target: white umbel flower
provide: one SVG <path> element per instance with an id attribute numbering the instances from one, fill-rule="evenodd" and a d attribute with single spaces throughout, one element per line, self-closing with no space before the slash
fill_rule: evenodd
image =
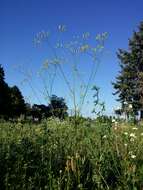
<path id="1" fill-rule="evenodd" d="M 138 130 L 138 128 L 136 127 L 131 128 L 134 130 Z"/>
<path id="2" fill-rule="evenodd" d="M 127 137 L 128 133 L 129 132 L 124 132 L 124 136 L 125 134 Z"/>
<path id="3" fill-rule="evenodd" d="M 135 157 L 137 156 L 132 154 L 131 157 L 133 159 L 137 158 Z"/>
<path id="4" fill-rule="evenodd" d="M 130 136 L 132 138 L 136 138 L 136 135 L 133 133 L 131 133 Z"/>
<path id="5" fill-rule="evenodd" d="M 129 108 L 132 109 L 132 104 L 129 104 Z"/>

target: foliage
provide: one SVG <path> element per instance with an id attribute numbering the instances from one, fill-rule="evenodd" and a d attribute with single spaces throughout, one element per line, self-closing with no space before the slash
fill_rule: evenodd
<path id="1" fill-rule="evenodd" d="M 116 78 L 116 82 L 112 84 L 117 92 L 114 93 L 119 95 L 119 99 L 117 99 L 121 102 L 122 106 L 122 108 L 128 115 L 128 105 L 131 105 L 135 116 L 139 110 L 142 113 L 143 105 L 142 96 L 143 98 L 143 87 L 142 83 L 143 63 L 143 23 L 141 23 L 139 27 L 139 31 L 138 32 L 134 32 L 133 36 L 129 41 L 129 50 L 122 50 L 120 49 L 117 54 L 118 57 L 120 61 L 120 66 L 121 70 L 119 74 Z M 142 114 L 141 115 L 142 118 Z"/>
<path id="2" fill-rule="evenodd" d="M 34 124 L 10 123 L 0 123 L 0 172 L 0 185 L 1 189 L 10 189 L 21 190 L 25 189 L 30 190 L 36 189 L 63 190 L 80 190 L 87 189 L 92 190 L 96 189 L 102 190 L 109 189 L 113 190 L 115 189 L 119 190 L 124 189 L 128 190 L 133 189 L 142 189 L 143 187 L 142 177 L 143 173 L 143 125 L 139 128 L 135 126 L 127 126 L 119 124 L 119 128 L 109 128 L 108 124 L 104 123 L 91 121 L 89 126 L 87 127 L 83 121 L 77 128 L 74 128 L 71 121 L 65 120 L 61 121 L 58 119 L 50 119 L 38 125 Z"/>
<path id="3" fill-rule="evenodd" d="M 0 65 L 0 83 L 3 83 L 4 82 L 4 78 L 5 76 L 3 67 Z"/>
<path id="4" fill-rule="evenodd" d="M 11 116 L 18 116 L 16 117 L 20 116 L 20 115 L 25 113 L 25 102 L 23 97 L 18 87 L 16 86 L 14 86 L 10 88 L 10 92 L 11 106 Z"/>
<path id="5" fill-rule="evenodd" d="M 60 97 L 55 96 L 57 95 L 52 95 L 50 98 L 50 104 L 48 105 L 51 115 L 52 116 L 57 117 L 61 119 L 64 119 L 68 114 L 67 112 L 68 108 L 65 102 L 64 98 Z"/>
<path id="6" fill-rule="evenodd" d="M 6 118 L 8 114 L 9 116 L 10 112 L 9 106 L 11 102 L 10 99 L 10 89 L 5 81 L 5 76 L 3 67 L 0 65 L 0 116 L 2 116 Z"/>
<path id="7" fill-rule="evenodd" d="M 24 114 L 26 116 L 32 116 L 33 120 L 37 117 L 40 122 L 42 118 L 52 117 L 57 117 L 61 119 L 64 119 L 68 114 L 67 112 L 68 108 L 65 102 L 64 98 L 58 97 L 55 95 L 51 95 L 53 96 L 49 97 L 50 101 L 48 106 L 41 104 L 40 105 L 36 104 L 34 104 L 31 108 L 31 105 L 26 104 L 21 92 L 17 86 L 9 87 L 7 83 L 4 80 L 4 71 L 2 67 L 1 65 L 0 68 L 0 116 L 4 116 L 4 118 L 9 118 L 20 117 L 21 114 Z"/>
<path id="8" fill-rule="evenodd" d="M 56 117 L 60 119 L 64 119 L 64 118 L 69 115 L 68 114 L 67 112 L 68 108 L 65 102 L 64 98 L 60 97 L 55 96 L 57 95 L 53 95 L 50 97 L 50 101 L 48 105 L 47 106 L 42 104 L 38 105 L 39 104 L 34 104 L 31 109 L 29 106 L 28 110 L 29 108 L 29 116 L 32 116 L 33 120 L 37 118 L 40 121 L 45 118 L 52 117 Z"/>
<path id="9" fill-rule="evenodd" d="M 105 110 L 105 103 L 104 102 L 100 102 L 99 97 L 99 88 L 98 87 L 94 85 L 92 89 L 94 92 L 93 99 L 94 97 L 94 103 L 93 101 L 94 105 L 94 108 L 92 112 L 93 114 L 94 112 L 97 116 L 98 117 L 102 115 L 103 115 L 103 113 Z"/>
<path id="10" fill-rule="evenodd" d="M 17 86 L 9 87 L 7 83 L 4 80 L 4 70 L 0 64 L 0 116 L 2 116 L 6 119 L 8 119 L 10 117 L 17 117 L 21 114 L 25 113 L 25 102 L 23 97 L 18 87 Z"/>

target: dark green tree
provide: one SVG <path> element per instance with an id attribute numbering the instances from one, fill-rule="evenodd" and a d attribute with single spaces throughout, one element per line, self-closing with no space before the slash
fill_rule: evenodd
<path id="1" fill-rule="evenodd" d="M 64 119 L 68 114 L 67 112 L 68 108 L 65 102 L 64 98 L 60 97 L 55 96 L 57 95 L 52 95 L 50 98 L 50 103 L 48 107 L 49 107 L 50 112 L 51 116 L 57 117 L 61 119 Z"/>
<path id="2" fill-rule="evenodd" d="M 14 117 L 18 117 L 22 114 L 24 114 L 26 109 L 26 105 L 23 97 L 21 92 L 17 86 L 14 86 L 10 88 L 10 92 L 11 106 L 11 116 Z"/>
<path id="3" fill-rule="evenodd" d="M 7 83 L 5 81 L 5 75 L 3 67 L 0 64 L 0 116 L 1 116 L 7 119 L 10 117 L 16 117 L 20 116 L 20 115 L 25 113 L 25 102 L 23 97 L 22 94 L 17 86 L 9 87 Z"/>
<path id="4" fill-rule="evenodd" d="M 4 83 L 4 81 L 5 77 L 4 79 L 5 76 L 3 67 L 0 65 L 0 83 Z"/>
<path id="5" fill-rule="evenodd" d="M 10 113 L 10 101 L 11 103 L 10 96 L 10 90 L 7 83 L 5 81 L 5 75 L 3 67 L 0 65 L 0 116 L 3 116 L 4 118 L 8 118 Z"/>
<path id="6" fill-rule="evenodd" d="M 50 110 L 49 106 L 44 105 L 42 104 L 40 105 L 34 104 L 31 109 L 31 115 L 33 119 L 33 120 L 38 119 L 38 121 L 41 121 L 42 118 L 47 118 L 51 116 Z"/>
<path id="7" fill-rule="evenodd" d="M 129 40 L 129 49 L 127 50 L 123 50 L 119 49 L 117 55 L 120 61 L 120 71 L 117 77 L 116 78 L 116 82 L 113 83 L 113 86 L 116 91 L 114 94 L 118 94 L 119 98 L 118 99 L 121 103 L 123 111 L 128 110 L 127 107 L 128 105 L 132 105 L 132 109 L 134 113 L 135 114 L 136 114 L 140 111 L 141 118 L 143 118 L 143 81 L 143 32 L 143 22 L 142 22 L 139 27 L 139 31 L 133 33 L 133 37 Z"/>

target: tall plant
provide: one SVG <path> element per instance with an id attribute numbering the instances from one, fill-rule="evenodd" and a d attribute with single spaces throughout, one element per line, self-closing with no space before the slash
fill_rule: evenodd
<path id="1" fill-rule="evenodd" d="M 107 33 L 99 34 L 93 37 L 91 35 L 88 31 L 80 35 L 75 35 L 71 38 L 64 25 L 59 25 L 56 35 L 49 33 L 51 32 L 42 31 L 37 34 L 34 39 L 34 44 L 37 46 L 47 46 L 48 53 L 47 58 L 41 66 L 39 72 L 39 76 L 42 81 L 44 88 L 46 98 L 49 99 L 53 93 L 53 89 L 55 86 L 56 79 L 59 81 L 59 77 L 61 77 L 61 87 L 64 82 L 67 87 L 68 92 L 67 93 L 71 99 L 70 101 L 72 105 L 73 114 L 76 118 L 81 113 L 87 97 L 95 78 L 100 61 L 99 57 L 100 57 L 103 52 L 105 39 L 107 38 Z M 32 89 L 33 90 L 31 83 L 30 84 Z"/>

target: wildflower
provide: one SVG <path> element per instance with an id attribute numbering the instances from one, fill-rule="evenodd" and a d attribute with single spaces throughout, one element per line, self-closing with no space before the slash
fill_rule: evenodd
<path id="1" fill-rule="evenodd" d="M 129 104 L 128 106 L 131 110 L 132 108 L 132 104 Z"/>
<path id="2" fill-rule="evenodd" d="M 124 144 L 125 147 L 127 147 L 127 144 Z"/>
<path id="3" fill-rule="evenodd" d="M 133 159 L 137 158 L 135 157 L 137 156 L 132 154 L 131 157 Z"/>
<path id="4" fill-rule="evenodd" d="M 132 155 L 134 153 L 131 151 L 129 151 L 129 155 Z"/>
<path id="5" fill-rule="evenodd" d="M 127 137 L 128 133 L 129 132 L 124 132 L 124 136 L 125 134 Z"/>
<path id="6" fill-rule="evenodd" d="M 139 135 L 143 136 L 143 133 L 142 133 Z"/>
<path id="7" fill-rule="evenodd" d="M 89 45 L 87 44 L 84 45 L 80 47 L 81 52 L 84 52 L 88 50 L 89 49 Z"/>
<path id="8" fill-rule="evenodd" d="M 97 34 L 96 36 L 96 40 L 101 41 L 105 40 L 107 38 L 108 34 L 109 33 L 105 32 L 101 34 Z"/>
<path id="9" fill-rule="evenodd" d="M 114 119 L 112 119 L 113 124 L 115 122 L 117 121 Z"/>
<path id="10" fill-rule="evenodd" d="M 118 122 L 116 120 L 114 124 L 115 126 L 116 128 L 118 126 Z"/>
<path id="11" fill-rule="evenodd" d="M 138 130 L 138 128 L 136 127 L 131 128 L 134 130 Z"/>
<path id="12" fill-rule="evenodd" d="M 65 32 L 66 30 L 66 26 L 64 25 L 60 25 L 59 24 L 58 29 L 60 32 Z"/>
<path id="13" fill-rule="evenodd" d="M 80 189 L 84 186 L 81 184 L 79 184 L 78 187 Z"/>
<path id="14" fill-rule="evenodd" d="M 134 138 L 132 138 L 131 137 L 130 142 L 134 142 Z"/>
<path id="15" fill-rule="evenodd" d="M 135 134 L 133 133 L 131 133 L 130 136 L 132 138 L 136 138 Z"/>
<path id="16" fill-rule="evenodd" d="M 103 139 L 107 138 L 106 134 L 105 136 L 104 134 Z"/>
<path id="17" fill-rule="evenodd" d="M 125 101 L 122 103 L 125 105 L 129 104 Z"/>
<path id="18" fill-rule="evenodd" d="M 88 39 L 90 35 L 90 34 L 91 33 L 87 32 L 82 35 L 83 39 Z"/>
<path id="19" fill-rule="evenodd" d="M 62 170 L 60 170 L 59 172 L 61 175 L 62 171 Z"/>

